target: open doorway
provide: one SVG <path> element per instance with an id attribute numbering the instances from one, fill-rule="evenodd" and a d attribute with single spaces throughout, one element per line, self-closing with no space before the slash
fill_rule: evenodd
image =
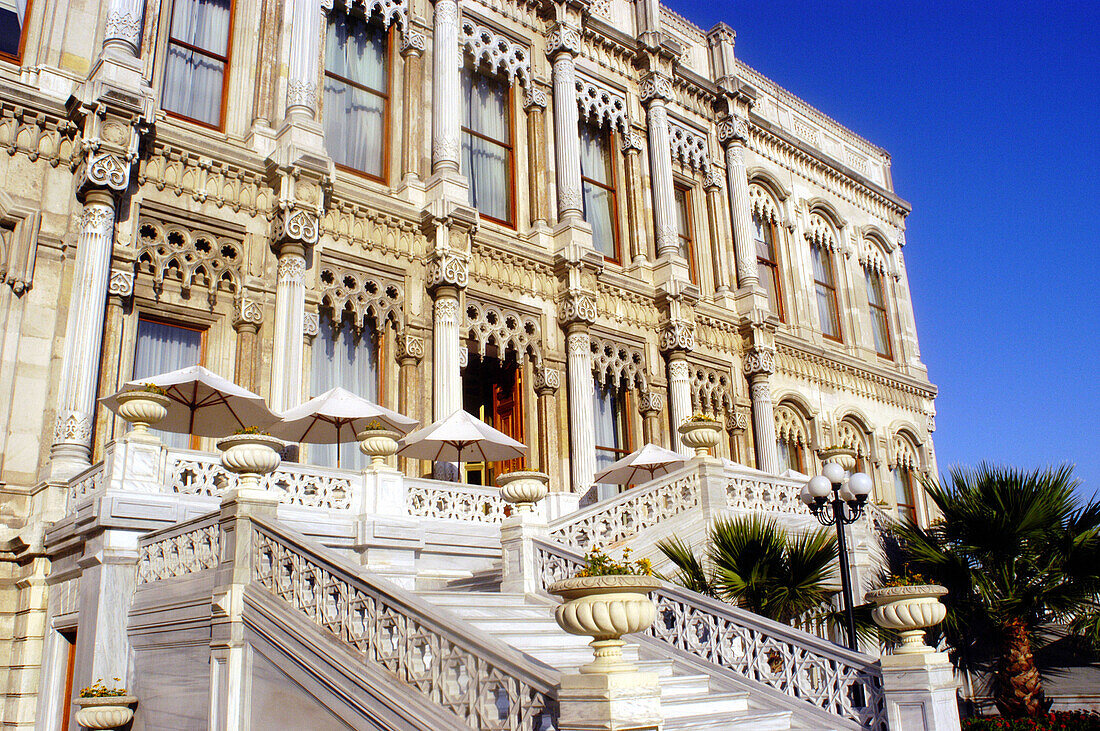
<path id="1" fill-rule="evenodd" d="M 489 425 L 520 442 L 524 442 L 523 425 L 522 371 L 511 352 L 502 362 L 498 357 L 487 355 L 483 357 L 471 351 L 463 376 L 463 408 Z M 466 484 L 493 485 L 497 475 L 524 468 L 525 459 L 517 459 L 504 462 L 484 463 L 467 463 L 464 470 Z"/>

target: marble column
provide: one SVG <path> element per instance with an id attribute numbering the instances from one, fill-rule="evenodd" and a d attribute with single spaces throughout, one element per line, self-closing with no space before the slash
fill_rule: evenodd
<path id="1" fill-rule="evenodd" d="M 67 480 L 90 465 L 92 428 L 104 325 L 110 262 L 113 247 L 116 201 L 108 190 L 96 188 L 85 192 L 65 334 L 54 440 L 51 450 L 51 478 Z"/>
<path id="2" fill-rule="evenodd" d="M 402 178 L 406 183 L 420 179 L 420 142 L 422 138 L 423 116 L 423 101 L 421 91 L 423 56 L 426 46 L 426 36 L 416 28 L 406 27 L 402 32 L 400 45 L 403 62 L 403 130 L 401 160 L 401 170 Z"/>
<path id="3" fill-rule="evenodd" d="M 433 60 L 432 137 L 432 172 L 449 171 L 458 172 L 460 168 L 462 104 L 460 71 L 462 58 L 459 43 L 459 19 L 458 6 L 456 0 L 436 0 L 434 14 Z"/>
<path id="4" fill-rule="evenodd" d="M 460 343 L 459 330 L 459 293 L 457 288 L 452 286 L 444 286 L 436 289 L 433 313 L 433 419 L 438 420 L 446 417 L 462 407 L 462 390 L 459 358 Z"/>
<path id="5" fill-rule="evenodd" d="M 422 338 L 411 335 L 407 332 L 402 332 L 397 339 L 396 355 L 399 366 L 399 398 L 397 410 L 399 413 L 412 416 L 414 398 L 422 385 L 418 377 L 418 369 L 424 355 L 424 342 Z M 417 466 L 419 461 L 399 456 L 398 463 L 399 470 L 409 475 L 414 476 L 418 474 Z"/>
<path id="6" fill-rule="evenodd" d="M 691 416 L 691 404 L 690 385 L 691 369 L 684 351 L 673 351 L 668 354 L 669 404 L 670 431 L 674 445 L 674 449 L 678 452 L 689 457 L 694 455 L 694 449 L 690 448 L 683 444 L 678 431 L 679 426 Z"/>
<path id="7" fill-rule="evenodd" d="M 121 387 L 120 358 L 121 344 L 123 340 L 124 315 L 127 301 L 133 293 L 133 271 L 113 270 L 109 275 L 100 374 L 98 393 L 106 395 L 115 392 Z M 107 409 L 99 409 L 95 417 L 95 433 L 100 436 L 93 445 L 92 463 L 102 460 L 102 447 L 115 438 L 115 428 L 121 421 L 114 413 Z"/>
<path id="8" fill-rule="evenodd" d="M 753 433 L 757 464 L 758 469 L 773 474 L 778 473 L 778 462 L 773 405 L 771 397 L 770 378 L 775 369 L 773 350 L 765 348 L 754 348 L 745 354 L 742 370 L 749 381 L 752 405 Z"/>
<path id="9" fill-rule="evenodd" d="M 233 322 L 233 328 L 237 334 L 236 343 L 236 357 L 234 375 L 235 383 L 254 392 L 258 388 L 259 375 L 257 351 L 258 331 L 263 318 L 263 313 L 259 302 L 243 296 L 237 306 L 237 310 Z"/>
<path id="10" fill-rule="evenodd" d="M 650 443 L 661 446 L 659 416 L 664 404 L 664 399 L 661 394 L 650 391 L 642 391 L 639 395 L 639 411 L 643 419 L 643 443 Z"/>
<path id="11" fill-rule="evenodd" d="M 558 221 L 583 220 L 583 205 L 581 183 L 579 126 L 579 116 L 576 95 L 575 57 L 581 50 L 581 35 L 577 28 L 558 23 L 547 38 L 547 51 L 553 65 L 554 127 L 556 159 L 556 177 L 558 200 Z"/>
<path id="12" fill-rule="evenodd" d="M 671 153 L 671 142 L 666 104 L 671 98 L 671 80 L 659 73 L 652 72 L 643 79 L 641 89 L 641 98 L 647 109 L 648 139 L 657 254 L 658 258 L 677 255 L 679 250 L 678 227 L 676 216 L 674 184 Z"/>
<path id="13" fill-rule="evenodd" d="M 738 287 L 756 287 L 759 282 L 753 234 L 753 227 L 744 154 L 744 144 L 747 132 L 747 123 L 742 119 L 735 117 L 728 117 L 719 121 L 718 128 L 719 138 L 724 147 L 726 155 L 726 165 L 734 238 Z"/>
<path id="14" fill-rule="evenodd" d="M 594 422 L 594 401 L 595 397 L 590 339 L 587 324 L 575 321 L 568 326 L 567 356 L 571 450 L 571 474 L 574 493 L 585 494 L 594 483 L 596 468 Z"/>
<path id="15" fill-rule="evenodd" d="M 712 164 L 707 173 L 705 187 L 711 248 L 713 260 L 715 291 L 716 295 L 723 295 L 729 292 L 729 273 L 730 269 L 727 258 L 728 254 L 725 240 L 721 234 L 721 218 L 722 206 L 721 199 L 722 187 L 721 176 Z"/>
<path id="16" fill-rule="evenodd" d="M 274 339 L 272 361 L 271 407 L 277 411 L 284 411 L 299 404 L 302 394 L 302 379 L 301 375 L 304 347 L 303 339 L 305 312 L 305 278 L 306 264 L 304 247 L 300 244 L 289 242 L 279 246 L 275 306 Z"/>
<path id="17" fill-rule="evenodd" d="M 106 16 L 104 31 L 103 50 L 110 55 L 135 58 L 140 57 L 140 47 L 145 0 L 110 0 Z"/>
<path id="18" fill-rule="evenodd" d="M 534 369 L 533 385 L 537 398 L 538 444 L 538 470 L 547 474 L 554 468 L 550 453 L 551 447 L 550 436 L 553 425 L 552 418 L 555 401 L 555 395 L 560 385 L 560 375 L 557 370 L 537 365 Z"/>
<path id="19" fill-rule="evenodd" d="M 529 192 L 530 220 L 532 225 L 549 223 L 549 214 L 548 195 L 549 181 L 545 179 L 546 158 L 545 112 L 548 102 L 547 93 L 532 82 L 528 87 L 525 94 L 524 108 L 526 112 L 529 162 Z"/>
<path id="20" fill-rule="evenodd" d="M 323 3 L 313 0 L 288 0 L 289 7 L 285 10 L 291 17 L 290 57 L 288 67 L 286 114 L 288 119 L 302 119 L 315 120 L 317 116 L 317 86 L 321 53 L 320 44 L 320 22 L 324 17 Z"/>
<path id="21" fill-rule="evenodd" d="M 641 158 L 640 154 L 645 138 L 631 130 L 623 135 L 621 144 L 625 163 L 624 168 L 626 183 L 626 195 L 629 244 L 629 255 L 633 264 L 638 266 L 646 263 L 650 258 L 642 218 L 642 203 L 640 199 L 642 177 Z"/>

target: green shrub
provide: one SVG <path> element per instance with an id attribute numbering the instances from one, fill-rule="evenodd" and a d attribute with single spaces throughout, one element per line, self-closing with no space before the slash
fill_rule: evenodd
<path id="1" fill-rule="evenodd" d="M 1089 711 L 1061 711 L 1027 718 L 1009 719 L 999 717 L 991 718 L 972 718 L 962 720 L 962 731 L 1100 731 L 1100 714 Z"/>

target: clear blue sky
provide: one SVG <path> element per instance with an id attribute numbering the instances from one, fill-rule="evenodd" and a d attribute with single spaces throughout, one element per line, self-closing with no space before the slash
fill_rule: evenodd
<path id="1" fill-rule="evenodd" d="M 768 2 L 706 3 L 664 0 L 704 29 L 724 20 L 737 31 L 737 57 L 892 154 L 895 190 L 914 207 L 907 221 L 906 261 L 913 293 L 922 357 L 938 390 L 935 441 L 941 473 L 954 464 L 975 464 L 984 459 L 1028 468 L 1066 461 L 1075 463 L 1086 495 L 1100 492 L 1100 138 L 1100 2 L 985 4 L 962 2 L 899 3 L 772 0 Z"/>

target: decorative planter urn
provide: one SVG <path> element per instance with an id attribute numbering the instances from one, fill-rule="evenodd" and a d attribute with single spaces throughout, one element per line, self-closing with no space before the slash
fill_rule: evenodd
<path id="1" fill-rule="evenodd" d="M 119 405 L 118 414 L 131 425 L 130 436 L 154 441 L 156 437 L 149 433 L 149 427 L 163 420 L 167 415 L 167 407 L 170 401 L 168 396 L 153 392 L 140 390 L 123 392 L 117 395 L 116 399 Z"/>
<path id="2" fill-rule="evenodd" d="M 283 448 L 284 442 L 272 436 L 256 434 L 236 434 L 219 440 L 216 445 L 222 452 L 221 461 L 226 470 L 239 475 L 239 486 L 241 490 L 258 489 L 262 476 L 275 470 L 281 462 L 279 450 Z"/>
<path id="3" fill-rule="evenodd" d="M 117 729 L 127 724 L 133 719 L 134 711 L 130 706 L 137 702 L 137 698 L 133 696 L 108 696 L 104 697 L 75 698 L 73 703 L 79 707 L 74 716 L 76 722 L 86 729 L 100 730 Z"/>
<path id="4" fill-rule="evenodd" d="M 656 618 L 656 607 L 648 594 L 661 586 L 660 581 L 654 577 L 630 575 L 609 575 L 590 577 L 577 577 L 555 582 L 547 589 L 550 593 L 561 597 L 565 602 L 555 609 L 555 618 L 560 627 L 571 634 L 591 636 L 595 661 L 579 668 L 581 673 L 600 674 L 635 671 L 636 667 L 622 659 L 623 635 L 640 632 L 649 628 Z"/>
<path id="5" fill-rule="evenodd" d="M 515 506 L 516 512 L 532 512 L 536 504 L 549 493 L 548 485 L 549 477 L 545 473 L 534 471 L 514 471 L 499 476 L 496 480 L 497 484 L 501 489 L 501 496 L 506 502 Z"/>
<path id="6" fill-rule="evenodd" d="M 913 585 L 881 588 L 867 593 L 866 599 L 876 605 L 872 612 L 872 619 L 881 627 L 898 630 L 902 640 L 894 654 L 917 654 L 934 652 L 933 648 L 924 643 L 925 629 L 941 623 L 946 615 L 946 608 L 938 599 L 947 594 L 947 589 L 939 585 Z"/>
<path id="7" fill-rule="evenodd" d="M 689 447 L 695 449 L 695 457 L 704 457 L 711 454 L 720 441 L 722 428 L 721 423 L 714 421 L 687 421 L 679 426 L 678 431 L 684 444 Z"/>
<path id="8" fill-rule="evenodd" d="M 386 459 L 398 451 L 400 434 L 390 430 L 380 428 L 361 431 L 356 435 L 359 442 L 360 451 L 371 458 L 371 466 L 376 468 L 386 466 Z"/>
<path id="9" fill-rule="evenodd" d="M 845 447 L 829 447 L 831 448 L 820 449 L 817 453 L 823 465 L 832 462 L 839 464 L 843 469 L 849 472 L 855 470 L 858 455 L 855 450 Z"/>

